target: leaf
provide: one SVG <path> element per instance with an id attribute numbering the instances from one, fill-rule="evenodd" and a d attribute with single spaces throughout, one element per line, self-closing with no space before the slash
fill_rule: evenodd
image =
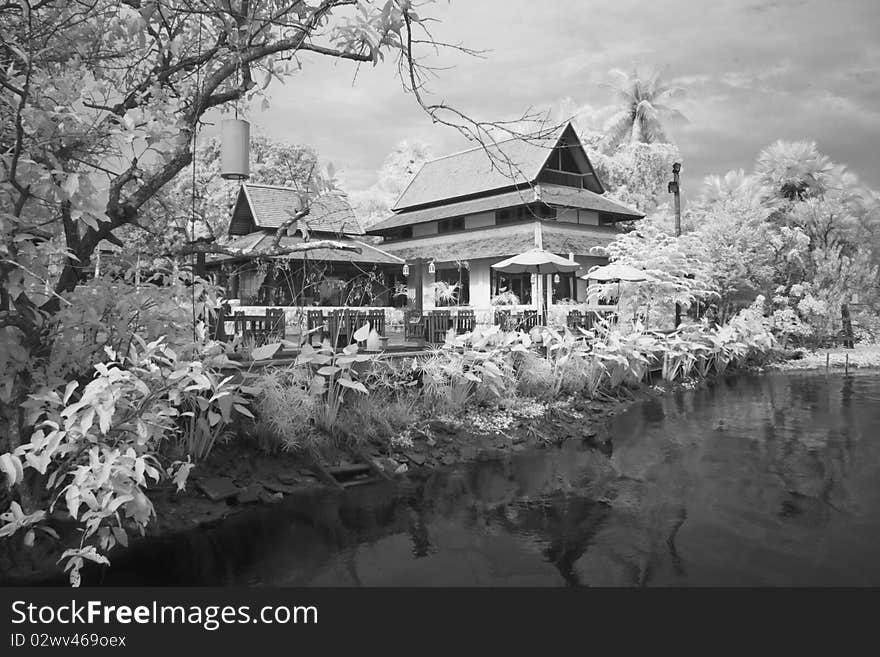
<path id="1" fill-rule="evenodd" d="M 73 391 L 78 387 L 79 383 L 76 381 L 70 381 L 65 388 L 65 392 L 62 398 L 62 403 L 67 404 Z"/>
<path id="2" fill-rule="evenodd" d="M 127 534 L 123 528 L 116 526 L 112 528 L 113 534 L 117 541 L 124 547 L 128 547 L 128 538 Z"/>
<path id="3" fill-rule="evenodd" d="M 368 394 L 368 390 L 362 383 L 343 377 L 338 379 L 337 378 L 337 382 L 344 387 L 349 388 L 355 390 L 364 394 Z"/>
<path id="4" fill-rule="evenodd" d="M 336 366 L 328 366 L 330 365 L 321 367 L 317 370 L 317 374 L 324 376 L 332 376 L 337 373 L 341 371 L 341 368 Z"/>
<path id="5" fill-rule="evenodd" d="M 370 327 L 369 323 L 366 323 L 354 332 L 353 339 L 356 342 L 360 342 L 364 341 L 369 337 L 370 331 Z"/>
<path id="6" fill-rule="evenodd" d="M 74 485 L 69 485 L 65 494 L 65 498 L 68 508 L 68 513 L 72 518 L 77 519 L 78 510 L 81 503 L 81 501 L 78 487 Z"/>
<path id="7" fill-rule="evenodd" d="M 250 418 L 254 418 L 253 414 L 246 407 L 241 404 L 234 404 L 234 408 L 240 413 Z"/>
<path id="8" fill-rule="evenodd" d="M 23 479 L 23 467 L 19 458 L 12 454 L 6 453 L 0 456 L 0 470 L 7 475 L 7 485 L 10 489 Z"/>
<path id="9" fill-rule="evenodd" d="M 271 359 L 280 348 L 282 343 L 273 343 L 252 349 L 251 356 L 253 360 L 264 360 Z"/>

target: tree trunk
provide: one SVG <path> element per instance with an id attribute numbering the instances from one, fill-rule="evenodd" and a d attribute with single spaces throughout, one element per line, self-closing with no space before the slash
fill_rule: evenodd
<path id="1" fill-rule="evenodd" d="M 848 302 L 841 305 L 841 314 L 844 342 L 844 347 L 848 349 L 854 349 L 854 337 L 852 324 Z"/>

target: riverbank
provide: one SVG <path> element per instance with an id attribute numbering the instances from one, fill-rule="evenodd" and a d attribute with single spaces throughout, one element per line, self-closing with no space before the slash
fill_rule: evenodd
<path id="1" fill-rule="evenodd" d="M 857 344 L 853 350 L 840 347 L 812 351 L 799 350 L 793 353 L 791 357 L 768 366 L 768 369 L 787 371 L 818 369 L 827 367 L 836 369 L 855 368 L 880 368 L 880 345 L 872 344 Z"/>
<path id="2" fill-rule="evenodd" d="M 345 486 L 347 494 L 357 496 L 358 485 L 386 477 L 403 485 L 424 479 L 439 470 L 503 454 L 545 449 L 576 439 L 598 450 L 611 450 L 607 421 L 637 403 L 677 390 L 695 388 L 695 381 L 684 381 L 673 384 L 645 385 L 637 389 L 619 388 L 617 398 L 564 400 L 544 405 L 541 415 L 521 414 L 524 409 L 484 408 L 459 417 L 436 418 L 412 433 L 411 444 L 393 446 L 367 437 L 353 449 L 343 446 L 323 450 L 320 458 L 301 452 L 263 453 L 254 441 L 243 439 L 218 445 L 208 459 L 193 468 L 185 490 L 179 492 L 170 482 L 148 490 L 156 515 L 143 537 L 132 539 L 128 549 L 115 548 L 109 555 L 111 560 L 149 540 L 166 539 L 202 528 L 214 527 L 236 516 L 289 498 L 313 496 L 321 491 L 343 488 L 326 480 L 326 472 L 350 470 L 370 458 L 371 475 Z M 0 553 L 0 585 L 25 585 L 64 579 L 57 564 L 64 546 L 40 540 L 35 547 Z M 67 544 L 76 538 L 74 523 L 59 520 L 53 524 Z"/>

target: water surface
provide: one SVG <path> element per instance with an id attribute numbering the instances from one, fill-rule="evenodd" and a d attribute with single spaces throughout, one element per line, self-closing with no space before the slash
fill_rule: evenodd
<path id="1" fill-rule="evenodd" d="M 817 373 L 776 374 L 721 379 L 698 391 L 680 393 L 641 404 L 611 421 L 613 448 L 609 455 L 580 444 L 483 460 L 434 474 L 420 484 L 362 486 L 344 494 L 324 492 L 250 513 L 216 528 L 145 546 L 115 564 L 104 576 L 105 584 L 200 584 L 344 586 L 529 586 L 880 585 L 880 374 L 860 373 L 847 377 Z"/>

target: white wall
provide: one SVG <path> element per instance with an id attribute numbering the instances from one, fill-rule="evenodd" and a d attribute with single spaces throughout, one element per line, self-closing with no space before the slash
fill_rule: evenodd
<path id="1" fill-rule="evenodd" d="M 490 295 L 491 273 L 490 266 L 493 262 L 497 262 L 500 258 L 481 259 L 469 260 L 470 292 L 470 305 L 475 306 L 488 306 L 490 303 Z"/>

